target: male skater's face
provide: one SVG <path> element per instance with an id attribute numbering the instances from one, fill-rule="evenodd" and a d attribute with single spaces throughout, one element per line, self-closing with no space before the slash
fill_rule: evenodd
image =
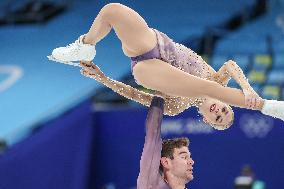
<path id="1" fill-rule="evenodd" d="M 184 147 L 186 146 L 183 147 L 174 149 L 173 157 L 175 158 L 171 159 L 173 160 L 169 159 L 170 163 L 169 170 L 175 177 L 182 179 L 189 182 L 190 181 L 193 179 L 193 166 L 194 162 L 192 158 L 191 159 L 191 154 L 189 151 L 188 147 Z"/>

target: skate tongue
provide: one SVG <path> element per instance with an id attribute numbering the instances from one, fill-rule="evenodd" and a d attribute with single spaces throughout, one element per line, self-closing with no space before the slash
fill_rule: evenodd
<path id="1" fill-rule="evenodd" d="M 69 65 L 77 67 L 82 67 L 79 62 L 72 62 L 62 61 L 55 58 L 51 55 L 47 56 L 48 59 L 52 61 L 56 61 L 55 62 Z"/>

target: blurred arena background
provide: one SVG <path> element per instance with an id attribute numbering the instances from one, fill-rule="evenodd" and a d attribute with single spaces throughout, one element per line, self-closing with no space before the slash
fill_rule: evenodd
<path id="1" fill-rule="evenodd" d="M 0 189 L 135 189 L 139 168 L 139 163 L 144 141 L 144 124 L 147 108 L 123 98 L 93 80 L 83 77 L 77 68 L 48 61 L 46 56 L 50 54 L 53 48 L 71 43 L 80 35 L 87 32 L 93 20 L 103 6 L 111 2 L 119 2 L 132 8 L 144 17 L 150 27 L 156 28 L 165 33 L 176 41 L 191 48 L 203 56 L 208 63 L 217 69 L 228 59 L 234 59 L 244 71 L 255 90 L 264 98 L 280 100 L 284 100 L 284 0 L 278 0 L 151 0 L 128 0 L 122 1 L 92 0 L 3 0 L 0 3 L 0 177 Z M 238 188 L 279 189 L 284 187 L 284 125 L 282 121 L 265 116 L 257 112 L 234 108 L 236 118 L 233 127 L 224 131 L 216 131 L 204 123 L 194 108 L 174 117 L 164 116 L 162 131 L 164 138 L 187 136 L 191 139 L 190 149 L 194 160 L 194 180 L 188 184 L 188 188 L 203 189 L 229 189 Z M 97 55 L 94 61 L 109 77 L 120 80 L 138 88 L 130 74 L 130 60 L 123 55 L 120 43 L 113 31 L 97 45 Z M 254 186 L 244 178 L 253 177 L 255 181 Z M 231 82 L 230 86 L 237 86 L 236 82 Z"/>

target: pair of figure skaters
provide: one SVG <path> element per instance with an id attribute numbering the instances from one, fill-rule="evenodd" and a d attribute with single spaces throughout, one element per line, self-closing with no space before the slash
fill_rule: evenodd
<path id="1" fill-rule="evenodd" d="M 82 35 L 73 43 L 67 46 L 54 49 L 49 59 L 59 62 L 82 67 L 81 73 L 86 76 L 97 80 L 121 95 L 150 107 L 146 122 L 146 139 L 140 163 L 140 173 L 138 179 L 138 188 L 153 188 L 162 189 L 166 188 L 179 189 L 184 189 L 187 182 L 193 179 L 192 170 L 193 162 L 188 149 L 189 140 L 185 138 L 180 138 L 162 141 L 160 134 L 161 123 L 163 114 L 172 116 L 180 113 L 193 106 L 197 107 L 205 122 L 216 129 L 221 130 L 228 128 L 233 124 L 234 114 L 231 106 L 260 111 L 264 114 L 284 120 L 284 101 L 262 99 L 251 87 L 241 69 L 236 62 L 228 60 L 217 72 L 191 49 L 175 42 L 165 34 L 156 29 L 150 28 L 142 17 L 132 9 L 119 3 L 112 3 L 104 6 L 95 19 L 88 33 Z M 96 54 L 95 45 L 109 33 L 113 29 L 121 42 L 124 54 L 131 59 L 132 74 L 139 85 L 157 92 L 151 94 L 138 90 L 118 81 L 108 78 L 95 64 L 91 63 Z M 236 80 L 242 89 L 226 87 L 231 78 Z"/>

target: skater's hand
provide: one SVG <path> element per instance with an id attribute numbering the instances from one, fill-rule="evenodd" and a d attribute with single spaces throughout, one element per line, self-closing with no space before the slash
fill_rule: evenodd
<path id="1" fill-rule="evenodd" d="M 102 72 L 98 66 L 91 62 L 80 62 L 80 64 L 82 67 L 81 71 L 80 71 L 82 75 L 89 77 L 91 77 L 95 79 L 101 79 L 105 77 L 104 73 Z"/>
<path id="2" fill-rule="evenodd" d="M 261 100 L 261 98 L 252 88 L 251 89 L 243 90 L 243 92 L 245 96 L 245 104 L 246 108 L 255 110 L 256 108 L 257 110 L 261 103 L 262 98 Z"/>

